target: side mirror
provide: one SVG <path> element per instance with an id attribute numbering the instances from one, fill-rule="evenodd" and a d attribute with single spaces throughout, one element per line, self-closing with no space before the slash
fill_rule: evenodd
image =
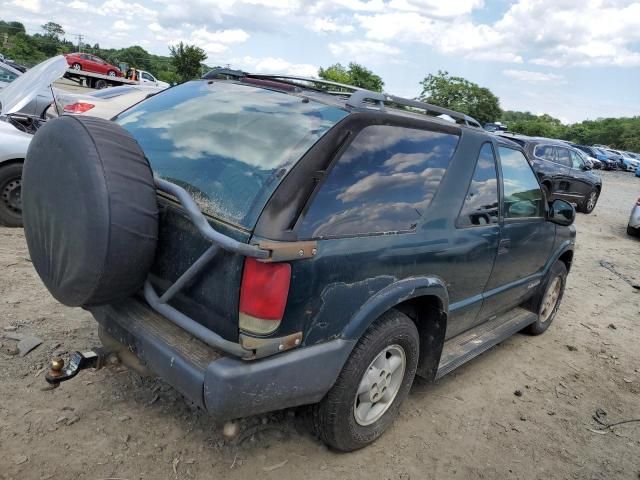
<path id="1" fill-rule="evenodd" d="M 593 169 L 587 164 L 585 163 L 584 162 L 581 168 L 581 170 L 586 171 Z"/>
<path id="2" fill-rule="evenodd" d="M 548 216 L 548 220 L 556 224 L 564 226 L 568 226 L 574 223 L 575 217 L 575 209 L 571 204 L 564 200 L 557 199 L 551 202 Z"/>

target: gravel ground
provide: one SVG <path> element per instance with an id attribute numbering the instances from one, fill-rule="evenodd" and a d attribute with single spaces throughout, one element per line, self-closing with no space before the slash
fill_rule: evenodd
<path id="1" fill-rule="evenodd" d="M 303 429 L 300 411 L 288 411 L 242 420 L 240 436 L 232 443 L 224 443 L 220 431 L 204 413 L 189 405 L 173 389 L 159 381 L 143 380 L 128 371 L 86 371 L 56 390 L 45 390 L 44 369 L 53 352 L 66 352 L 98 345 L 96 325 L 86 312 L 57 304 L 43 287 L 31 265 L 22 230 L 0 228 L 0 447 L 0 479 L 177 479 L 208 478 L 243 479 L 259 476 L 266 479 L 336 478 L 407 479 L 413 478 L 628 479 L 640 477 L 640 421 L 605 429 L 592 418 L 598 410 L 607 423 L 640 418 L 640 291 L 630 285 L 640 283 L 640 242 L 625 235 L 629 210 L 640 193 L 640 180 L 630 174 L 603 172 L 604 191 L 593 215 L 577 215 L 577 249 L 564 300 L 553 326 L 540 337 L 516 335 L 433 385 L 417 380 L 394 426 L 374 445 L 349 455 L 331 452 Z M 16 354 L 15 334 L 39 336 L 44 343 L 24 357 Z"/>

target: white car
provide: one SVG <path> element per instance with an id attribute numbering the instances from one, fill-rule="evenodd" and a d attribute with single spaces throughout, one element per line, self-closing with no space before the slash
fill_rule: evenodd
<path id="1" fill-rule="evenodd" d="M 632 236 L 640 237 L 640 198 L 638 198 L 635 205 L 632 210 L 629 220 L 627 228 L 627 233 Z"/>
<path id="2" fill-rule="evenodd" d="M 45 88 L 63 75 L 67 68 L 67 64 L 64 56 L 57 56 L 45 61 L 31 69 L 0 90 L 0 224 L 7 226 L 21 226 L 21 179 L 22 167 L 32 135 L 41 119 L 28 117 L 20 111 L 27 105 Z"/>
<path id="3" fill-rule="evenodd" d="M 140 85 L 124 85 L 103 89 L 90 94 L 80 94 L 62 93 L 56 94 L 56 108 L 50 108 L 47 114 L 49 118 L 62 114 L 87 115 L 108 119 L 112 118 L 117 114 L 150 96 L 163 90 L 165 88 Z"/>

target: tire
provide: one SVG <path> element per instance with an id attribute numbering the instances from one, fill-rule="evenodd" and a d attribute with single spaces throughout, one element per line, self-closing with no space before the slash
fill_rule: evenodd
<path id="1" fill-rule="evenodd" d="M 158 211 L 155 186 L 151 169 L 139 145 L 128 132 L 115 123 L 94 117 L 76 116 L 61 116 L 45 123 L 37 132 L 30 144 L 23 170 L 23 216 L 26 240 L 34 267 L 51 294 L 64 305 L 87 307 L 115 302 L 138 292 L 146 279 L 155 255 L 158 231 Z"/>
<path id="2" fill-rule="evenodd" d="M 115 71 L 113 70 L 109 70 L 107 74 L 107 76 L 112 77 L 116 77 L 117 75 Z"/>
<path id="3" fill-rule="evenodd" d="M 94 81 L 94 88 L 99 90 L 108 87 L 108 83 L 106 80 L 102 79 L 98 79 Z"/>
<path id="4" fill-rule="evenodd" d="M 0 225 L 8 227 L 22 227 L 22 222 L 21 181 L 23 167 L 22 163 L 12 163 L 0 167 Z"/>
<path id="5" fill-rule="evenodd" d="M 545 281 L 544 286 L 543 293 L 534 299 L 531 306 L 533 311 L 537 313 L 538 317 L 537 321 L 527 327 L 522 331 L 531 335 L 539 335 L 546 331 L 553 321 L 556 315 L 563 296 L 566 284 L 567 272 L 566 264 L 559 260 L 552 267 Z M 551 300 L 549 294 L 556 297 L 550 303 L 546 300 Z M 557 288 L 554 296 L 553 291 Z"/>
<path id="6" fill-rule="evenodd" d="M 79 71 L 82 71 L 82 65 L 76 62 L 72 64 L 72 69 Z"/>
<path id="7" fill-rule="evenodd" d="M 362 448 L 379 438 L 397 417 L 400 407 L 406 398 L 415 376 L 419 354 L 419 335 L 415 325 L 407 316 L 396 310 L 390 310 L 379 318 L 363 335 L 354 348 L 335 384 L 322 401 L 312 408 L 313 431 L 321 440 L 334 449 L 346 452 Z M 404 371 L 401 363 L 392 373 L 386 372 L 384 384 L 368 382 L 370 388 L 359 396 L 378 400 L 370 402 L 375 406 L 366 415 L 365 402 L 359 402 L 357 393 L 365 378 L 375 372 L 376 379 L 391 365 L 395 365 L 402 360 L 404 354 Z M 390 397 L 388 402 L 384 401 L 385 394 Z M 387 357 L 389 363 L 384 367 Z"/>
<path id="8" fill-rule="evenodd" d="M 636 237 L 640 237 L 640 229 L 637 229 L 632 227 L 628 225 L 626 230 L 628 235 L 631 236 Z"/>
<path id="9" fill-rule="evenodd" d="M 597 189 L 593 188 L 578 206 L 578 210 L 582 213 L 589 214 L 594 210 L 597 203 L 599 197 L 599 193 Z"/>

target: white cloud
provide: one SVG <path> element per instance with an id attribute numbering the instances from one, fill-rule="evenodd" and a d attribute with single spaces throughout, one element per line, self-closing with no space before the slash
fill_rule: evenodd
<path id="1" fill-rule="evenodd" d="M 352 59 L 356 61 L 371 60 L 380 60 L 380 57 L 385 57 L 402 54 L 400 49 L 380 42 L 365 40 L 351 40 L 349 41 L 329 43 L 329 48 L 333 55 L 339 57 Z"/>
<path id="2" fill-rule="evenodd" d="M 394 9 L 406 11 L 420 12 L 426 15 L 441 17 L 453 17 L 471 13 L 473 9 L 481 8 L 484 4 L 483 0 L 457 0 L 453 1 L 439 0 L 391 0 L 388 5 L 389 9 Z"/>
<path id="3" fill-rule="evenodd" d="M 331 18 L 327 17 L 323 17 L 321 18 L 315 18 L 309 26 L 314 32 L 323 33 L 349 33 L 354 31 L 354 27 L 349 24 L 342 25 L 337 21 Z"/>
<path id="4" fill-rule="evenodd" d="M 126 31 L 130 29 L 130 25 L 126 22 L 122 20 L 118 20 L 113 23 L 113 24 L 112 28 L 117 31 Z"/>
<path id="5" fill-rule="evenodd" d="M 511 78 L 524 82 L 536 84 L 545 83 L 564 83 L 565 81 L 563 76 L 558 74 L 524 70 L 506 69 L 508 70 L 503 70 L 503 74 Z"/>
<path id="6" fill-rule="evenodd" d="M 23 8 L 28 11 L 34 13 L 39 13 L 42 8 L 40 0 L 13 0 L 9 3 L 17 7 Z"/>
<path id="7" fill-rule="evenodd" d="M 232 59 L 228 62 L 232 68 L 239 68 L 254 73 L 273 73 L 293 75 L 297 75 L 307 77 L 317 77 L 318 66 L 304 63 L 292 63 L 284 59 L 277 57 L 273 57 L 257 58 L 249 56 Z"/>
<path id="8" fill-rule="evenodd" d="M 77 0 L 75 0 L 67 4 L 67 7 L 73 9 L 81 11 L 88 11 L 90 8 L 89 4 L 83 1 Z"/>

